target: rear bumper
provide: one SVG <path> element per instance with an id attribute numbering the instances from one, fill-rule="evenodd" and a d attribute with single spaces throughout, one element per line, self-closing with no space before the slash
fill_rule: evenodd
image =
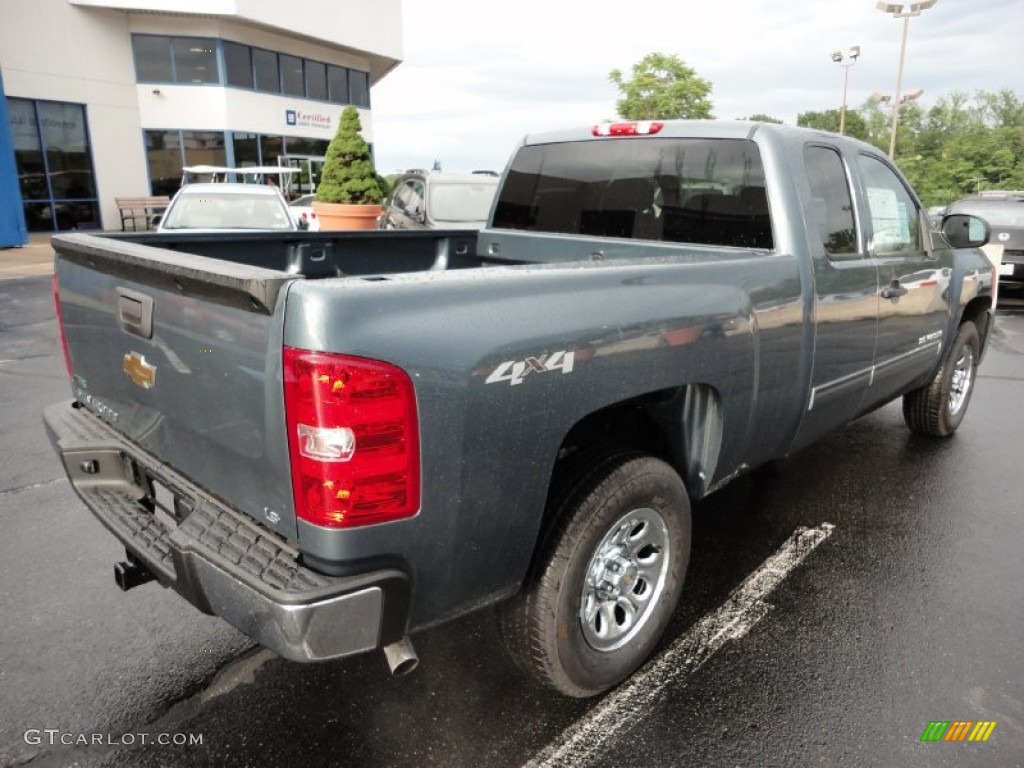
<path id="1" fill-rule="evenodd" d="M 352 655 L 396 642 L 405 634 L 409 601 L 409 582 L 404 572 L 388 569 L 346 577 L 327 576 L 303 566 L 298 551 L 284 539 L 222 503 L 166 465 L 142 451 L 76 403 L 69 401 L 48 406 L 42 417 L 72 485 L 86 506 L 164 586 L 172 588 L 203 612 L 218 615 L 262 645 L 293 661 L 316 661 Z M 152 479 L 172 492 L 177 515 L 166 510 L 154 511 Z"/>

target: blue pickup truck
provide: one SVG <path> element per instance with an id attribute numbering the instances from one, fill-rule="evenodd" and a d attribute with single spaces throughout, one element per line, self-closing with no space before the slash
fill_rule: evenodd
<path id="1" fill-rule="evenodd" d="M 124 590 L 154 579 L 290 660 L 314 661 L 382 649 L 394 673 L 416 665 L 411 634 L 493 605 L 510 653 L 529 673 L 568 696 L 592 696 L 627 678 L 651 653 L 677 605 L 690 556 L 690 505 L 755 466 L 800 450 L 829 431 L 899 397 L 910 430 L 939 438 L 951 435 L 964 417 L 992 323 L 993 267 L 978 249 L 989 237 L 982 219 L 953 214 L 932 234 L 922 205 L 894 165 L 873 147 L 839 135 L 746 122 L 670 121 L 608 124 L 527 137 L 509 160 L 485 230 L 475 231 L 57 235 L 54 292 L 73 399 L 49 406 L 43 420 L 73 486 L 87 507 L 126 547 L 114 575 Z"/>

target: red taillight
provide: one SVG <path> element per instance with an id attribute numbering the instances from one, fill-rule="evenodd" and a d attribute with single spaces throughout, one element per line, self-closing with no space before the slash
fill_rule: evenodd
<path id="1" fill-rule="evenodd" d="M 420 496 L 420 470 L 417 409 L 412 382 L 407 373 L 392 365 L 374 360 L 284 347 L 283 360 L 284 396 L 296 516 L 316 525 L 334 528 L 363 526 L 411 517 L 418 513 Z"/>
<path id="2" fill-rule="evenodd" d="M 658 133 L 662 129 L 664 124 L 658 121 L 638 121 L 634 122 L 610 123 L 597 124 L 593 127 L 592 132 L 594 136 L 621 136 L 650 135 Z"/>
<path id="3" fill-rule="evenodd" d="M 52 283 L 56 318 L 59 336 L 59 340 L 61 345 L 66 368 L 69 378 L 73 376 L 70 352 L 63 326 L 57 276 L 55 271 L 52 278 Z"/>

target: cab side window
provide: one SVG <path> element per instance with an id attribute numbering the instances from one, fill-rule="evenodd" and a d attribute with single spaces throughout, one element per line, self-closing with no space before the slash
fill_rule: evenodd
<path id="1" fill-rule="evenodd" d="M 423 196 L 422 191 L 423 187 L 422 183 L 416 180 L 409 180 L 402 184 L 395 193 L 392 200 L 392 207 L 397 210 L 404 213 L 411 213 L 418 209 L 422 211 L 422 204 Z"/>
<path id="2" fill-rule="evenodd" d="M 410 215 L 417 214 L 422 214 L 424 211 L 424 183 L 418 180 L 408 182 L 409 189 L 406 197 L 405 212 Z"/>
<path id="3" fill-rule="evenodd" d="M 811 191 L 813 208 L 821 242 L 828 255 L 853 254 L 858 252 L 857 237 L 851 193 L 846 171 L 839 154 L 835 149 L 818 145 L 808 145 L 804 152 L 806 170 Z"/>
<path id="4" fill-rule="evenodd" d="M 865 189 L 873 235 L 872 244 L 874 253 L 879 256 L 906 255 L 918 254 L 925 250 L 921 222 L 921 212 L 906 188 L 891 168 L 877 158 L 866 155 L 859 155 L 858 162 Z"/>

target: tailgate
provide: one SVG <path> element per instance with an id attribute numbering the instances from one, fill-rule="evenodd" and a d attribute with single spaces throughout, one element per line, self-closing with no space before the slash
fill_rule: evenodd
<path id="1" fill-rule="evenodd" d="M 284 304 L 288 284 L 300 276 L 97 236 L 69 235 L 53 237 L 59 306 L 72 369 L 72 387 L 77 400 L 123 436 L 226 503 L 294 539 L 296 531 L 284 419 L 281 368 Z"/>

